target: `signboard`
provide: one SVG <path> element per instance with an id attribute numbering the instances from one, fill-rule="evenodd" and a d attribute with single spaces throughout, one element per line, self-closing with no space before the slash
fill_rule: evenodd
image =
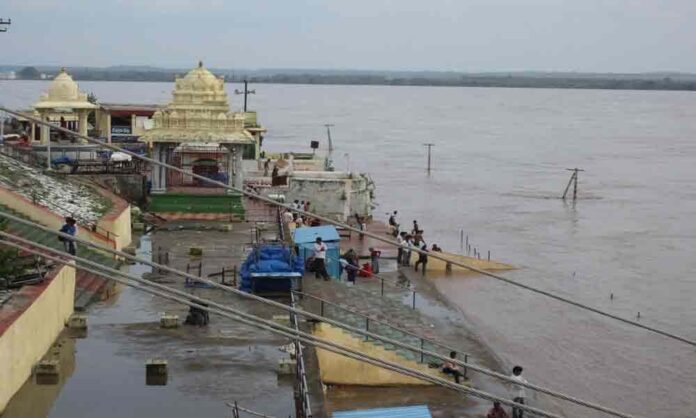
<path id="1" fill-rule="evenodd" d="M 123 135 L 131 135 L 132 131 L 131 126 L 112 126 L 111 129 L 111 134 L 116 136 Z"/>

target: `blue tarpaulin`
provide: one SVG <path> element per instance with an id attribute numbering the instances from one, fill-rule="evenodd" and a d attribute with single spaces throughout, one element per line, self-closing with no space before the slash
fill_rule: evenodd
<path id="1" fill-rule="evenodd" d="M 240 289 L 247 292 L 254 290 L 259 291 L 288 291 L 292 280 L 276 280 L 287 276 L 288 279 L 293 278 L 299 275 L 301 277 L 304 273 L 304 261 L 300 256 L 294 255 L 288 247 L 276 244 L 265 244 L 254 248 L 240 268 Z M 267 276 L 270 280 L 263 280 L 263 286 L 260 279 Z M 279 273 L 287 273 L 286 275 L 278 274 Z"/>
<path id="2" fill-rule="evenodd" d="M 336 418 L 433 418 L 426 404 L 417 406 L 400 407 L 390 408 L 381 408 L 365 410 L 343 411 L 334 412 L 333 417 Z"/>

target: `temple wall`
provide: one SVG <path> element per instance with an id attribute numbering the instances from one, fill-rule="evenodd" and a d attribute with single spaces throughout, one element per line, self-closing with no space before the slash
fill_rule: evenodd
<path id="1" fill-rule="evenodd" d="M 23 305 L 18 307 L 4 306 L 0 314 L 0 383 L 0 415 L 4 411 L 9 401 L 31 375 L 34 366 L 43 356 L 63 329 L 67 320 L 73 311 L 75 284 L 75 269 L 71 266 L 57 267 L 49 276 L 49 280 L 39 285 L 28 286 L 20 290 L 7 304 L 12 304 L 14 299 L 21 297 L 26 298 Z"/>

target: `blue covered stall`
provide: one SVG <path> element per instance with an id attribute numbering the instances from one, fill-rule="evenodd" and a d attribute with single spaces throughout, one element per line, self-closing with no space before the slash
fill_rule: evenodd
<path id="1" fill-rule="evenodd" d="M 293 253 L 289 247 L 277 244 L 264 244 L 254 248 L 240 268 L 240 289 L 247 292 L 272 294 L 283 293 L 289 293 L 292 288 L 298 289 L 300 281 L 304 273 L 304 259 Z"/>
<path id="2" fill-rule="evenodd" d="M 432 418 L 430 411 L 426 405 L 416 405 L 418 406 L 413 406 L 389 408 L 381 408 L 365 410 L 341 411 L 334 412 L 333 417 L 336 418 Z"/>
<path id="3" fill-rule="evenodd" d="M 293 241 L 297 247 L 299 256 L 306 260 L 313 257 L 314 251 L 314 245 L 317 237 L 320 237 L 327 247 L 326 264 L 327 271 L 330 277 L 337 279 L 340 277 L 339 259 L 340 255 L 340 237 L 335 227 L 331 225 L 326 226 L 310 227 L 303 227 L 295 229 L 293 237 Z"/>

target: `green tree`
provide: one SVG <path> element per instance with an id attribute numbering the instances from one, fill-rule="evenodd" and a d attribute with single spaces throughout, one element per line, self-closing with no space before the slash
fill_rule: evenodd
<path id="1" fill-rule="evenodd" d="M 19 79 L 30 80 L 37 80 L 41 78 L 41 74 L 35 67 L 29 66 L 30 67 L 25 67 L 20 70 L 17 72 L 17 76 Z"/>

